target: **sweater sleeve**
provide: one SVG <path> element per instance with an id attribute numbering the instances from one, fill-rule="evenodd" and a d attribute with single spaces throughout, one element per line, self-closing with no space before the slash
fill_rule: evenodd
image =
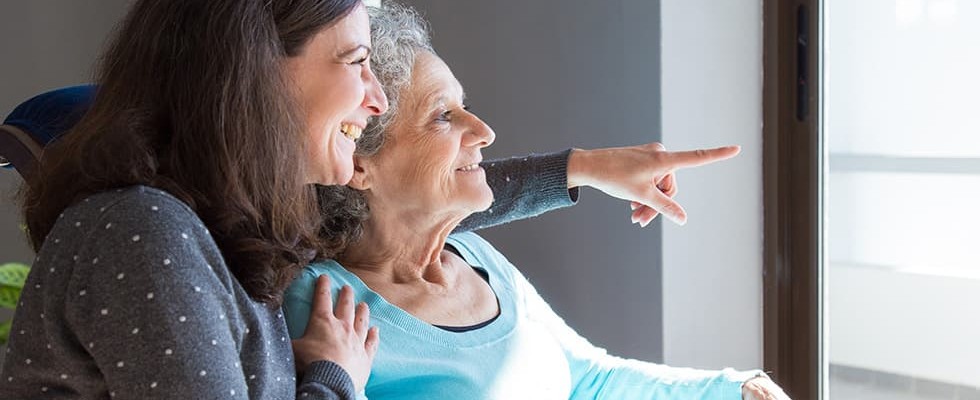
<path id="1" fill-rule="evenodd" d="M 330 361 L 317 361 L 310 365 L 300 384 L 297 389 L 297 398 L 307 399 L 330 400 L 352 400 L 361 398 L 356 396 L 353 382 L 345 370 L 337 364 Z"/>
<path id="2" fill-rule="evenodd" d="M 234 398 L 248 396 L 248 387 L 240 354 L 241 338 L 249 332 L 237 308 L 233 278 L 225 269 L 216 245 L 194 214 L 180 203 L 161 197 L 152 201 L 124 201 L 105 211 L 94 228 L 99 233 L 83 239 L 68 286 L 72 298 L 65 306 L 66 322 L 93 359 L 103 377 L 111 397 L 148 399 L 179 398 Z M 304 398 L 349 399 L 354 387 L 341 369 L 325 363 L 314 367 L 298 389 L 297 394 L 307 393 Z"/>
<path id="3" fill-rule="evenodd" d="M 515 282 L 524 294 L 529 318 L 545 325 L 557 339 L 566 355 L 570 370 L 572 391 L 569 399 L 607 399 L 611 400 L 674 399 L 741 400 L 741 387 L 744 381 L 761 374 L 758 370 L 741 372 L 730 369 L 716 371 L 674 367 L 611 356 L 603 349 L 595 346 L 579 335 L 559 317 L 520 273 L 515 271 Z"/>
<path id="4" fill-rule="evenodd" d="M 566 150 L 561 152 L 487 161 L 480 164 L 486 171 L 487 181 L 493 192 L 494 200 L 490 208 L 486 211 L 474 214 L 466 219 L 457 227 L 456 232 L 464 232 L 486 228 L 536 216 L 549 211 L 574 205 L 578 198 L 578 188 L 567 189 L 567 164 L 571 150 Z"/>

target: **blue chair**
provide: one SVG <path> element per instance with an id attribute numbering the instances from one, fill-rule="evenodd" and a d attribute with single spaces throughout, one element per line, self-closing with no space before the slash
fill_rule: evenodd
<path id="1" fill-rule="evenodd" d="M 16 107 L 6 118 L 0 126 L 0 166 L 8 168 L 13 167 L 25 180 L 32 176 L 44 147 L 65 133 L 79 121 L 88 109 L 94 98 L 96 91 L 96 85 L 81 85 L 54 90 L 35 96 Z"/>

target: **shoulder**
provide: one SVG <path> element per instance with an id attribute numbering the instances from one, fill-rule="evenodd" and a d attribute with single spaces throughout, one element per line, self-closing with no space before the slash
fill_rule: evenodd
<path id="1" fill-rule="evenodd" d="M 323 275 L 330 277 L 331 285 L 330 291 L 332 295 L 338 293 L 339 288 L 346 284 L 351 284 L 342 266 L 333 260 L 328 260 L 311 264 L 305 267 L 293 281 L 284 293 L 282 308 L 284 313 L 288 331 L 292 338 L 298 338 L 302 336 L 309 320 L 316 288 L 316 280 Z"/>
<path id="2" fill-rule="evenodd" d="M 331 282 L 331 292 L 334 292 L 344 285 L 351 285 L 351 274 L 344 269 L 339 263 L 333 260 L 325 260 L 308 265 L 303 268 L 287 289 L 285 293 L 285 304 L 307 303 L 311 303 L 317 280 L 320 276 L 325 275 L 329 277 Z"/>
<path id="3" fill-rule="evenodd" d="M 205 277 L 230 289 L 233 284 L 217 245 L 200 219 L 187 205 L 165 191 L 144 186 L 133 186 L 95 194 L 65 210 L 52 231 L 42 250 L 60 258 L 71 257 L 75 278 L 94 284 L 94 279 L 102 279 L 107 273 L 124 274 L 147 284 L 172 285 L 174 280 Z"/>
<path id="4" fill-rule="evenodd" d="M 106 219 L 116 219 L 115 225 L 120 226 L 127 223 L 133 223 L 145 226 L 172 225 L 189 225 L 204 229 L 203 224 L 198 216 L 189 206 L 172 195 L 162 190 L 145 186 L 133 186 L 100 193 L 91 196 L 67 209 L 60 219 Z"/>
<path id="5" fill-rule="evenodd" d="M 217 247 L 200 218 L 184 203 L 173 196 L 161 190 L 144 186 L 133 186 L 93 195 L 66 209 L 52 230 L 52 235 L 59 235 L 80 253 L 143 254 L 163 254 L 172 253 L 178 257 L 187 253 L 218 253 Z"/>
<path id="6" fill-rule="evenodd" d="M 164 191 L 146 186 L 133 186 L 94 194 L 69 207 L 60 214 L 48 237 L 45 243 L 73 238 L 84 240 L 99 239 L 100 242 L 131 231 L 156 231 L 172 229 L 189 237 L 208 233 L 200 219 L 186 204 Z"/>

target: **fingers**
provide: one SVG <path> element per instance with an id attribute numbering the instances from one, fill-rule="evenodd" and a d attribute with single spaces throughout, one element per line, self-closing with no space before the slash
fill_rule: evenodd
<path id="1" fill-rule="evenodd" d="M 677 192 L 677 188 L 676 181 L 674 173 L 668 173 L 657 185 L 658 189 L 669 197 L 673 198 Z"/>
<path id="2" fill-rule="evenodd" d="M 631 216 L 631 223 L 639 223 L 641 227 L 645 227 L 653 221 L 659 213 L 656 209 L 645 206 L 640 203 L 635 201 L 630 201 L 630 207 L 632 211 Z M 678 192 L 674 173 L 669 173 L 656 184 L 657 189 L 672 199 Z"/>
<path id="3" fill-rule="evenodd" d="M 347 323 L 349 327 L 353 323 L 354 317 L 354 304 L 353 291 L 351 287 L 347 285 L 341 288 L 341 289 L 334 312 L 336 318 Z"/>
<path id="4" fill-rule="evenodd" d="M 654 209 L 649 207 L 643 206 L 638 209 L 634 211 L 631 216 L 631 222 L 635 223 L 639 223 L 641 227 L 645 227 L 654 220 L 659 213 Z"/>
<path id="5" fill-rule="evenodd" d="M 366 303 L 362 302 L 356 306 L 354 321 L 354 328 L 355 332 L 362 341 L 366 340 L 368 332 L 368 325 L 370 318 L 370 313 L 369 308 Z"/>
<path id="6" fill-rule="evenodd" d="M 366 303 L 358 303 L 355 308 L 353 289 L 347 284 L 342 287 L 338 296 L 336 307 L 333 307 L 330 289 L 330 278 L 326 275 L 320 275 L 316 283 L 316 291 L 313 300 L 312 313 L 323 318 L 333 317 L 344 322 L 349 326 L 353 326 L 354 330 L 363 341 L 367 337 L 370 318 L 370 310 Z"/>
<path id="7" fill-rule="evenodd" d="M 332 298 L 330 290 L 331 286 L 330 280 L 327 275 L 321 275 L 317 280 L 314 295 L 312 301 L 312 308 L 311 313 L 322 318 L 326 318 L 331 316 L 333 307 L 332 302 Z"/>
<path id="8" fill-rule="evenodd" d="M 704 149 L 666 153 L 670 164 L 675 168 L 686 168 L 695 167 L 712 163 L 734 157 L 740 152 L 740 146 L 727 146 L 713 149 Z"/>
<path id="9" fill-rule="evenodd" d="M 644 193 L 642 201 L 644 205 L 655 210 L 679 225 L 685 225 L 687 217 L 686 211 L 675 201 L 658 189 L 651 188 Z"/>
<path id="10" fill-rule="evenodd" d="M 743 383 L 743 398 L 749 399 L 768 400 L 788 400 L 789 398 L 782 389 L 767 377 L 755 377 Z"/>
<path id="11" fill-rule="evenodd" d="M 373 360 L 374 357 L 378 349 L 380 341 L 380 336 L 378 327 L 373 327 L 368 330 L 365 342 L 365 349 L 369 357 Z"/>

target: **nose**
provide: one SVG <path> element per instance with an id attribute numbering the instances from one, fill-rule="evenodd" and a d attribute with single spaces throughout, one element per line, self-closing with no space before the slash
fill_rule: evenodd
<path id="1" fill-rule="evenodd" d="M 468 146 L 475 146 L 481 148 L 491 145 L 495 139 L 495 132 L 481 119 L 475 115 L 469 113 L 471 126 L 465 136 L 467 141 L 465 144 Z"/>
<path id="2" fill-rule="evenodd" d="M 376 76 L 371 68 L 364 68 L 365 95 L 362 106 L 370 111 L 375 116 L 383 114 L 387 111 L 389 106 L 387 98 L 381 85 Z"/>

